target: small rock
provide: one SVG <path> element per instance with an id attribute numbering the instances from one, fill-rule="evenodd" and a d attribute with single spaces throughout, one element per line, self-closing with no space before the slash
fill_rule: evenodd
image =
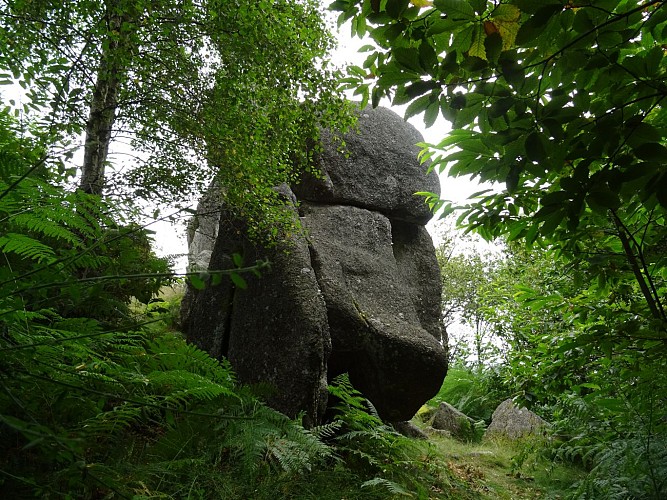
<path id="1" fill-rule="evenodd" d="M 486 432 L 486 437 L 496 436 L 512 439 L 516 439 L 530 435 L 540 434 L 543 429 L 550 424 L 531 411 L 525 408 L 520 408 L 515 405 L 511 399 L 507 399 L 500 404 L 494 412 L 492 416 L 492 421 Z"/>
<path id="2" fill-rule="evenodd" d="M 434 429 L 447 430 L 454 438 L 462 440 L 471 440 L 474 436 L 474 420 L 464 414 L 450 404 L 443 402 L 439 406 L 433 419 L 432 426 Z"/>
<path id="3" fill-rule="evenodd" d="M 415 438 L 420 439 L 428 439 L 428 435 L 422 430 L 410 421 L 402 421 L 398 422 L 394 422 L 391 424 L 396 431 L 401 434 L 407 437 Z"/>

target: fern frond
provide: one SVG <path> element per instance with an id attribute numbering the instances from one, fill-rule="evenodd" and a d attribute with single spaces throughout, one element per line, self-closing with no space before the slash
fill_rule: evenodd
<path id="1" fill-rule="evenodd" d="M 38 213 L 42 211 L 34 211 L 18 213 L 11 217 L 10 221 L 16 226 L 24 229 L 30 232 L 54 239 L 63 241 L 72 245 L 77 245 L 81 243 L 80 239 L 75 233 L 64 226 L 62 220 L 54 220 L 52 210 L 47 210 L 52 213 Z M 67 217 L 69 219 L 76 217 Z"/>
<path id="2" fill-rule="evenodd" d="M 119 432 L 123 431 L 132 425 L 139 422 L 144 416 L 144 408 L 133 403 L 126 402 L 114 407 L 112 410 L 102 412 L 82 422 L 82 430 L 90 436 L 97 436 L 101 438 L 108 438 Z"/>
<path id="3" fill-rule="evenodd" d="M 146 349 L 152 355 L 148 362 L 150 367 L 156 371 L 168 369 L 173 370 L 191 371 L 221 383 L 231 385 L 235 384 L 235 378 L 228 362 L 221 363 L 204 351 L 178 337 L 166 335 L 147 342 Z"/>
<path id="4" fill-rule="evenodd" d="M 412 498 L 413 494 L 406 490 L 399 484 L 384 478 L 377 477 L 373 479 L 366 481 L 362 483 L 361 488 L 380 487 L 388 491 L 392 495 L 396 496 L 400 496 Z"/>
<path id="5" fill-rule="evenodd" d="M 311 428 L 310 431 L 311 433 L 321 440 L 328 439 L 335 437 L 343 426 L 343 424 L 339 419 L 334 421 Z"/>
<path id="6" fill-rule="evenodd" d="M 55 252 L 50 246 L 46 245 L 35 239 L 23 234 L 9 233 L 0 237 L 0 251 L 7 254 L 12 253 L 17 255 L 40 263 L 44 262 L 49 263 L 55 261 Z"/>

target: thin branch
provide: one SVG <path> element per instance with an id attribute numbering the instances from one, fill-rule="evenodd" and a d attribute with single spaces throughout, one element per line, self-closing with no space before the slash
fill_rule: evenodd
<path id="1" fill-rule="evenodd" d="M 643 274 L 638 262 L 637 257 L 633 251 L 631 245 L 631 240 L 627 237 L 629 236 L 636 245 L 636 242 L 618 215 L 616 211 L 610 210 L 612 214 L 614 222 L 618 231 L 618 236 L 621 241 L 623 248 L 636 280 L 651 312 L 654 317 L 659 320 L 665 321 L 665 315 L 662 307 L 658 307 L 659 301 L 659 296 L 653 296 L 654 286 L 650 289 L 645 280 L 652 281 L 650 276 Z"/>

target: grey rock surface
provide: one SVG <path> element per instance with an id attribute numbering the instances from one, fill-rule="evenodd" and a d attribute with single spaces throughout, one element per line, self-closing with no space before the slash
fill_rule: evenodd
<path id="1" fill-rule="evenodd" d="M 467 416 L 451 405 L 445 402 L 441 402 L 435 414 L 431 426 L 435 429 L 449 432 L 452 437 L 462 440 L 471 439 L 474 435 L 474 420 Z"/>
<path id="2" fill-rule="evenodd" d="M 299 210 L 309 238 L 314 269 L 327 306 L 332 343 L 332 353 L 329 363 L 329 377 L 348 372 L 353 385 L 371 400 L 382 418 L 389 421 L 409 420 L 423 403 L 435 394 L 441 386 L 446 367 L 445 351 L 437 340 L 422 327 L 410 293 L 411 289 L 402 281 L 392 249 L 392 230 L 390 221 L 382 214 L 357 207 L 336 205 L 316 205 L 303 202 Z"/>
<path id="3" fill-rule="evenodd" d="M 544 420 L 533 412 L 527 409 L 516 406 L 511 399 L 507 399 L 500 404 L 494 412 L 492 416 L 492 421 L 486 431 L 485 437 L 502 437 L 512 439 L 518 439 L 530 435 L 536 435 L 541 433 L 549 424 Z"/>
<path id="4" fill-rule="evenodd" d="M 397 267 L 398 273 L 411 298 L 421 325 L 427 331 L 440 342 L 443 338 L 442 323 L 440 318 L 442 285 L 440 278 L 440 272 L 432 240 L 424 226 L 393 220 L 392 225 L 392 248 Z"/>
<path id="5" fill-rule="evenodd" d="M 344 134 L 344 147 L 341 153 L 341 147 L 330 132 L 322 131 L 322 151 L 317 157 L 317 164 L 323 175 L 319 178 L 310 176 L 293 189 L 298 199 L 323 203 L 357 206 L 380 212 L 394 220 L 402 220 L 424 225 L 433 217 L 422 198 L 413 193 L 425 191 L 440 194 L 440 186 L 437 174 L 433 171 L 427 174 L 427 166 L 420 163 L 417 157 L 420 149 L 416 144 L 423 141 L 423 137 L 414 127 L 392 111 L 381 107 L 374 109 L 368 107 L 359 112 L 358 130 Z"/>
<path id="6" fill-rule="evenodd" d="M 211 184 L 198 203 L 195 214 L 188 223 L 187 228 L 188 260 L 187 270 L 191 272 L 209 269 L 211 258 L 218 234 L 221 214 L 221 191 L 215 184 Z M 182 325 L 186 324 L 189 317 L 194 298 L 194 288 L 187 286 L 181 303 L 180 320 Z"/>
<path id="7" fill-rule="evenodd" d="M 214 246 L 205 236 L 212 233 L 208 219 L 201 218 L 189 239 L 194 256 L 210 248 L 209 270 L 232 268 L 232 253 L 243 254 L 246 264 L 262 258 L 271 261 L 271 269 L 259 278 L 246 276 L 248 287 L 241 291 L 228 278 L 197 292 L 190 288 L 182 312 L 184 329 L 189 340 L 216 357 L 227 357 L 243 383 L 269 383 L 275 390 L 268 403 L 291 417 L 304 410 L 312 423 L 318 423 L 324 413 L 327 397 L 327 381 L 347 371 L 354 386 L 367 396 L 386 422 L 408 421 L 425 401 L 437 394 L 448 367 L 440 323 L 440 276 L 431 239 L 423 225 L 431 216 L 421 198 L 412 195 L 416 191 L 439 192 L 438 177 L 416 161 L 420 134 L 389 109 L 365 110 L 360 115 L 360 134 L 346 138 L 349 156 L 340 153 L 325 132 L 320 160 L 325 176 L 305 181 L 292 192 L 286 185 L 277 188 L 297 218 L 296 205 L 305 233 L 286 236 L 278 246 L 267 249 L 257 247 L 247 237 L 244 223 L 223 206 Z M 208 214 L 210 205 L 217 204 L 212 196 L 200 205 Z"/>
<path id="8" fill-rule="evenodd" d="M 221 213 L 221 193 L 219 188 L 213 183 L 198 203 L 195 216 L 189 221 L 187 229 L 187 235 L 189 271 L 208 269 L 213 249 L 217 238 Z"/>
<path id="9" fill-rule="evenodd" d="M 403 421 L 399 422 L 394 422 L 390 425 L 399 433 L 407 437 L 418 439 L 428 439 L 428 434 L 421 429 L 416 425 L 410 421 Z"/>
<path id="10" fill-rule="evenodd" d="M 294 235 L 270 250 L 258 248 L 244 236 L 244 223 L 223 210 L 218 238 L 212 254 L 210 269 L 228 269 L 234 267 L 230 256 L 235 252 L 244 256 L 245 262 L 252 263 L 259 259 L 269 259 L 273 265 L 259 277 L 249 274 L 244 275 L 248 288 L 237 288 L 229 279 L 223 278 L 220 284 L 208 286 L 195 294 L 186 328 L 188 340 L 218 358 L 224 356 L 229 359 L 240 380 L 249 384 L 261 383 L 273 386 L 274 391 L 266 400 L 271 406 L 291 417 L 305 410 L 309 423 L 316 423 L 327 407 L 327 360 L 331 349 L 326 308 L 312 269 L 308 247 L 304 235 Z"/>

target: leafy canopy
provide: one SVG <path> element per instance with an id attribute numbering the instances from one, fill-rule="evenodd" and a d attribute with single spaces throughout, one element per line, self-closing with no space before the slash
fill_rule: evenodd
<path id="1" fill-rule="evenodd" d="M 335 74 L 324 59 L 334 43 L 322 20 L 318 4 L 312 1 L 277 1 L 239 2 L 231 0 L 180 1 L 162 0 L 82 0 L 70 2 L 14 0 L 0 4 L 0 83 L 20 85 L 24 89 L 20 101 L 10 101 L 7 108 L 38 122 L 35 131 L 51 149 L 50 162 L 69 159 L 83 149 L 83 163 L 70 170 L 71 162 L 59 161 L 61 172 L 71 176 L 81 172 L 80 188 L 86 192 L 157 202 L 192 203 L 192 192 L 203 192 L 214 177 L 226 188 L 229 201 L 249 211 L 279 203 L 270 187 L 293 180 L 304 167 L 308 140 L 317 136 L 318 126 L 343 121 L 344 107 L 335 88 Z M 113 153 L 123 144 L 131 159 L 121 163 Z"/>
<path id="2" fill-rule="evenodd" d="M 604 0 L 599 2 L 546 0 L 539 2 L 513 0 L 498 2 L 454 0 L 437 0 L 427 8 L 416 7 L 406 0 L 369 1 L 339 0 L 331 8 L 342 11 L 339 22 L 352 19 L 353 33 L 370 35 L 373 43 L 363 48 L 370 53 L 362 68 L 351 68 L 347 83 L 376 105 L 386 95 L 395 104 L 408 104 L 406 117 L 422 114 L 427 125 L 432 125 L 440 114 L 452 123 L 454 130 L 447 138 L 423 151 L 424 158 L 433 158 L 432 166 L 455 176 L 466 175 L 497 184 L 497 189 L 463 208 L 462 219 L 488 237 L 504 234 L 511 239 L 564 239 L 611 212 L 625 208 L 662 211 L 667 204 L 667 148 L 664 140 L 667 130 L 664 48 L 667 38 L 665 1 Z"/>

